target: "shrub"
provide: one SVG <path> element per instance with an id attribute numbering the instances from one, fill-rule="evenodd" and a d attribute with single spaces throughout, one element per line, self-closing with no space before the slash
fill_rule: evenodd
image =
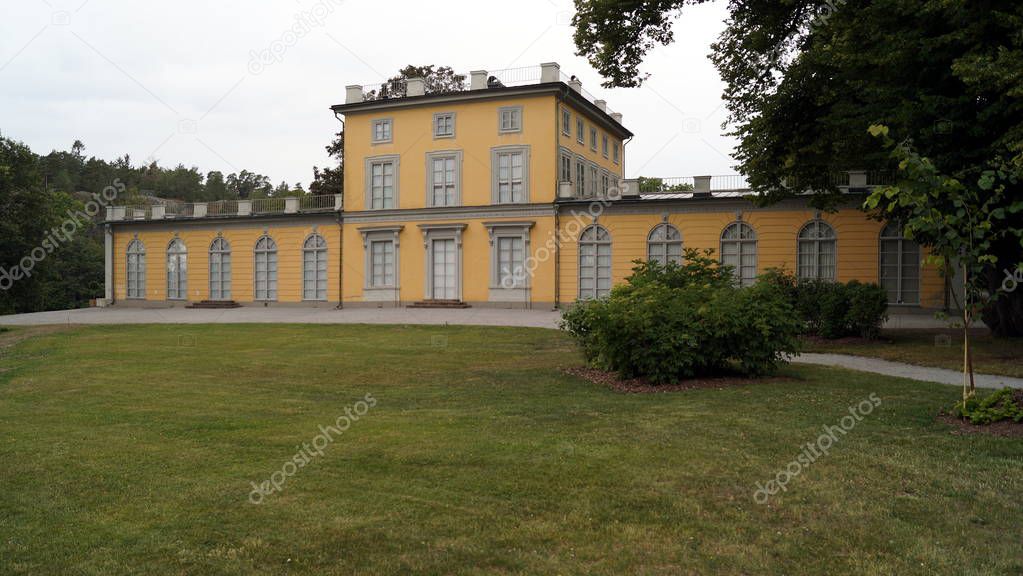
<path id="1" fill-rule="evenodd" d="M 1004 420 L 1011 420 L 1017 422 L 1023 422 L 1023 390 L 1008 388 L 1004 388 L 982 399 L 974 397 L 958 402 L 953 409 L 953 414 L 958 417 L 967 418 L 972 424 L 987 424 Z"/>
<path id="2" fill-rule="evenodd" d="M 786 295 L 802 322 L 804 333 L 832 339 L 855 335 L 867 338 L 876 338 L 887 316 L 887 294 L 878 284 L 865 284 L 854 280 L 847 283 L 842 283 L 822 280 L 799 280 L 783 269 L 772 269 L 763 274 L 757 282 L 766 282 L 776 286 Z"/>
<path id="3" fill-rule="evenodd" d="M 799 323 L 784 292 L 771 283 L 761 283 L 749 288 L 736 288 L 729 269 L 720 266 L 706 253 L 686 249 L 684 265 L 638 262 L 626 284 L 615 287 L 607 298 L 580 302 L 564 314 L 561 327 L 575 337 L 588 361 L 600 368 L 617 371 L 624 377 L 644 376 L 654 383 L 664 383 L 692 377 L 738 371 L 750 375 L 762 375 L 773 371 L 786 354 L 797 351 Z"/>

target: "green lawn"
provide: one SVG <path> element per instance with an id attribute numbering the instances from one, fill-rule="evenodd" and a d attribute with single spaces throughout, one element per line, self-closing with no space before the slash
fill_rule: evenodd
<path id="1" fill-rule="evenodd" d="M 879 339 L 873 341 L 857 340 L 842 340 L 830 342 L 823 340 L 808 341 L 805 352 L 823 352 L 867 356 L 926 366 L 932 366 L 962 371 L 963 362 L 962 331 L 949 329 L 907 329 L 903 330 L 885 330 Z M 977 329 L 970 332 L 975 372 L 1019 377 L 1023 377 L 1023 338 L 993 338 L 987 329 Z"/>
<path id="2" fill-rule="evenodd" d="M 1 350 L 0 375 L 0 574 L 745 574 L 1017 574 L 1023 571 L 1023 441 L 977 435 L 956 436 L 932 418 L 956 399 L 959 389 L 816 367 L 788 367 L 781 382 L 663 394 L 623 395 L 562 373 L 561 369 L 581 362 L 570 341 L 560 332 L 513 328 L 217 325 L 92 327 L 45 333 Z M 811 442 L 873 392 L 883 403 L 764 506 L 754 502 L 755 483 L 769 481 Z M 377 404 L 259 505 L 249 503 L 251 483 L 265 480 L 368 393 Z"/>

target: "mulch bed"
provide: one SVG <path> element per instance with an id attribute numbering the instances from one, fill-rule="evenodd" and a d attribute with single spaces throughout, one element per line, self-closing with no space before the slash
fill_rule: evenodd
<path id="1" fill-rule="evenodd" d="M 937 416 L 937 421 L 952 427 L 952 433 L 956 435 L 985 434 L 1000 437 L 1023 437 L 1023 423 L 1019 423 L 1009 420 L 1005 420 L 988 424 L 973 424 L 966 420 L 959 418 L 947 413 L 942 413 Z"/>
<path id="2" fill-rule="evenodd" d="M 615 391 L 623 393 L 667 393 L 698 389 L 720 389 L 756 384 L 793 382 L 793 378 L 774 377 L 756 378 L 737 376 L 726 376 L 690 379 L 671 384 L 652 384 L 644 378 L 621 379 L 617 373 L 589 367 L 574 367 L 563 370 L 568 374 L 582 378 L 599 385 L 605 386 Z"/>

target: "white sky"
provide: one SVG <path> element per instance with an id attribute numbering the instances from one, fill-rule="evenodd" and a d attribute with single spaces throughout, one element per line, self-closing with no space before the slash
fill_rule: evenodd
<path id="1" fill-rule="evenodd" d="M 308 187 L 314 166 L 329 163 L 323 148 L 339 126 L 328 106 L 343 102 L 345 84 L 370 84 L 390 76 L 406 64 L 450 65 L 462 74 L 474 69 L 501 69 L 557 61 L 565 73 L 578 75 L 586 89 L 605 98 L 636 136 L 626 148 L 626 175 L 672 176 L 733 174 L 733 139 L 721 135 L 725 111 L 720 95 L 724 87 L 707 56 L 710 44 L 724 28 L 725 2 L 688 8 L 675 28 L 676 43 L 652 51 L 643 69 L 653 75 L 643 89 L 601 89 L 599 75 L 573 52 L 570 0 L 517 0 L 512 10 L 500 10 L 490 1 L 284 0 L 144 2 L 121 0 L 4 0 L 0 31 L 0 133 L 25 143 L 38 153 L 69 148 L 76 137 L 86 144 L 86 154 L 110 160 L 128 153 L 135 165 L 152 156 L 163 166 L 183 165 L 227 173 L 246 169 Z M 327 15 L 289 46 L 276 61 L 253 73 L 250 58 L 280 40 L 302 14 L 318 8 Z"/>

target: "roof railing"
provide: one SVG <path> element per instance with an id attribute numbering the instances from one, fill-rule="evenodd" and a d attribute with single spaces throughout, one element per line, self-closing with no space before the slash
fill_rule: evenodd
<path id="1" fill-rule="evenodd" d="M 187 203 L 172 201 L 161 204 L 154 204 L 144 201 L 128 202 L 107 207 L 106 221 L 160 220 L 173 219 L 212 218 L 227 218 L 261 216 L 265 215 L 321 213 L 340 211 L 342 207 L 342 194 L 312 195 L 288 197 L 276 197 Z"/>

